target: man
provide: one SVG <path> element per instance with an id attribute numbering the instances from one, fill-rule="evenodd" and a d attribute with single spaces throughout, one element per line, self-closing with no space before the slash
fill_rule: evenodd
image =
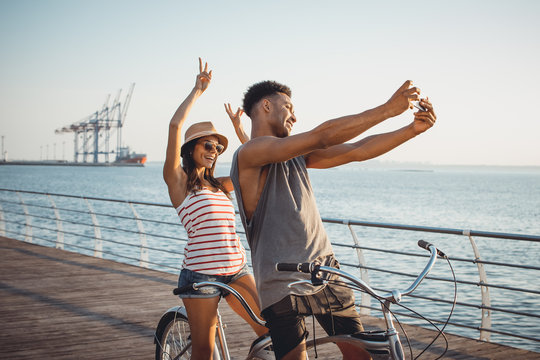
<path id="1" fill-rule="evenodd" d="M 364 112 L 327 121 L 309 131 L 295 135 L 290 134 L 296 120 L 290 88 L 270 80 L 252 85 L 244 95 L 243 109 L 252 121 L 251 139 L 242 145 L 234 155 L 231 174 L 241 216 L 251 250 L 252 261 L 263 315 L 270 330 L 277 359 L 306 359 L 305 340 L 307 336 L 304 320 L 304 315 L 313 314 L 328 334 L 348 334 L 363 330 L 354 302 L 352 291 L 331 285 L 324 287 L 309 286 L 288 288 L 290 282 L 305 278 L 305 274 L 277 272 L 274 265 L 278 262 L 300 263 L 317 260 L 324 265 L 338 267 L 316 206 L 306 168 L 329 168 L 355 161 L 371 159 L 387 152 L 430 128 L 437 118 L 428 99 L 419 99 L 420 90 L 407 80 L 385 104 Z M 411 102 L 419 100 L 424 110 L 417 111 L 412 123 L 395 131 L 371 136 L 354 143 L 344 143 L 374 126 L 413 107 Z M 338 344 L 344 359 L 358 359 L 359 350 L 348 344 Z M 369 354 L 363 353 L 364 358 L 369 359 Z"/>

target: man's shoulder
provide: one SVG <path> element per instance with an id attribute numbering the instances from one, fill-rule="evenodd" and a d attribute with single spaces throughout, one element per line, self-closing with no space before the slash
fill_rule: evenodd
<path id="1" fill-rule="evenodd" d="M 260 136 L 251 139 L 245 143 L 240 146 L 235 152 L 233 156 L 237 158 L 237 160 L 242 166 L 246 163 L 250 163 L 249 159 L 253 158 L 254 156 L 258 156 L 261 152 L 265 152 L 272 151 L 272 145 L 275 140 L 280 138 L 272 136 Z"/>
<path id="2" fill-rule="evenodd" d="M 269 135 L 265 135 L 263 136 L 259 136 L 252 138 L 240 146 L 240 148 L 248 148 L 256 146 L 262 146 L 269 145 L 274 142 L 280 140 L 281 138 L 274 136 Z"/>

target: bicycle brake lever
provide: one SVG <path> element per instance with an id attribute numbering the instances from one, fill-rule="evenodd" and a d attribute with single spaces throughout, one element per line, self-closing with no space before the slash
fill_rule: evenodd
<path id="1" fill-rule="evenodd" d="M 305 284 L 314 285 L 311 280 L 300 280 L 288 284 L 288 287 L 291 288 L 291 287 L 296 285 Z M 323 285 L 327 284 L 327 282 L 323 280 L 321 280 L 321 284 L 319 285 Z"/>
<path id="2" fill-rule="evenodd" d="M 323 285 L 324 281 L 323 280 L 320 276 L 319 270 L 320 268 L 320 264 L 315 264 L 311 270 L 311 281 L 312 285 L 316 286 Z"/>
<path id="3" fill-rule="evenodd" d="M 302 284 L 305 283 L 311 284 L 311 281 L 309 280 L 298 280 L 300 281 L 296 281 L 288 284 L 289 289 L 290 288 L 296 285 Z"/>

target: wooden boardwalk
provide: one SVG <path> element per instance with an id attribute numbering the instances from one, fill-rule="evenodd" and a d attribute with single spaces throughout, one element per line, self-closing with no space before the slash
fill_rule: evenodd
<path id="1" fill-rule="evenodd" d="M 153 333 L 155 325 L 164 311 L 173 306 L 178 305 L 179 301 L 171 292 L 178 276 L 119 263 L 0 237 L 0 359 L 152 359 L 154 355 Z M 450 347 L 445 359 L 540 359 L 540 354 L 505 346 L 481 342 L 457 336 L 449 336 Z M 231 310 L 223 303 L 220 310 L 227 325 L 226 333 L 233 359 L 242 359 L 255 336 Z M 414 348 L 420 349 L 432 340 L 433 332 L 416 327 L 405 326 L 410 338 L 415 339 Z M 320 359 L 340 359 L 333 344 L 318 348 Z M 432 359 L 443 350 L 443 342 L 437 342 L 433 350 L 423 358 Z M 365 320 L 366 327 L 375 326 L 379 319 L 369 318 Z"/>

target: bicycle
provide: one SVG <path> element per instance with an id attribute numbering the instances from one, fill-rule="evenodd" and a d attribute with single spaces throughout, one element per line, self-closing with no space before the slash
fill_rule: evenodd
<path id="1" fill-rule="evenodd" d="M 428 261 L 424 268 L 409 287 L 404 292 L 396 289 L 386 294 L 381 294 L 360 279 L 342 270 L 324 266 L 314 262 L 310 263 L 278 263 L 275 268 L 279 271 L 296 271 L 311 274 L 311 279 L 297 281 L 290 284 L 289 287 L 308 282 L 317 285 L 325 284 L 322 274 L 333 274 L 351 282 L 338 282 L 337 284 L 363 291 L 380 301 L 386 328 L 385 330 L 368 331 L 347 335 L 338 335 L 326 336 L 307 341 L 306 348 L 310 348 L 329 343 L 339 342 L 352 344 L 373 354 L 383 354 L 390 355 L 392 359 L 401 360 L 405 358 L 399 334 L 394 326 L 390 305 L 399 303 L 403 296 L 411 294 L 428 274 L 434 265 L 438 256 L 447 259 L 446 255 L 431 244 L 421 240 L 417 244 L 431 253 Z M 189 329 L 185 308 L 178 306 L 170 309 L 163 315 L 157 327 L 155 335 L 156 351 L 156 359 L 160 360 L 171 359 L 189 359 L 190 350 Z M 177 288 L 172 292 L 177 295 L 188 289 L 197 289 L 204 286 L 216 286 L 229 291 L 238 299 L 252 318 L 263 326 L 264 322 L 257 317 L 239 293 L 225 284 L 214 282 L 203 282 L 193 284 L 183 288 Z M 270 336 L 263 336 L 253 343 L 245 360 L 266 359 L 274 358 L 266 350 L 271 344 Z M 218 312 L 218 317 L 214 355 L 214 359 L 230 359 L 221 317 Z M 442 327 L 438 332 L 444 336 Z M 453 311 L 451 311 L 447 321 L 448 322 Z"/>
<path id="2" fill-rule="evenodd" d="M 154 339 L 156 346 L 156 360 L 186 360 L 190 359 L 191 353 L 191 345 L 189 327 L 186 309 L 182 306 L 176 306 L 166 311 L 161 318 L 156 328 Z M 173 294 L 178 295 L 188 290 L 192 289 L 196 290 L 205 286 L 213 286 L 226 290 L 238 299 L 251 318 L 260 325 L 264 326 L 265 322 L 257 317 L 240 293 L 231 287 L 221 282 L 206 281 L 204 282 L 194 283 L 183 287 L 174 289 Z M 223 323 L 218 309 L 217 315 L 216 332 L 216 340 L 213 355 L 213 360 L 230 360 L 230 356 L 225 334 Z M 247 359 L 258 360 L 269 360 L 274 359 L 273 353 L 267 349 L 271 344 L 271 337 L 267 334 L 256 339 L 252 344 L 248 354 Z"/>

